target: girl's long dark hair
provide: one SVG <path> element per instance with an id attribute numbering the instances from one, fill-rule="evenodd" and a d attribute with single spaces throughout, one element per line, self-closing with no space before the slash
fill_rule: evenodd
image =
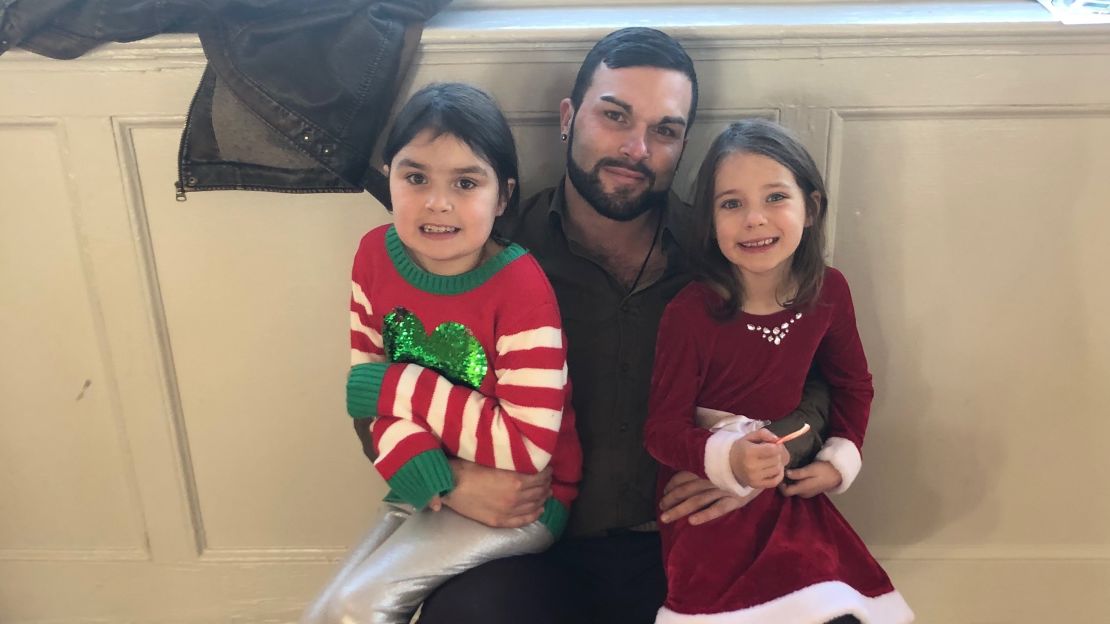
<path id="1" fill-rule="evenodd" d="M 806 309 L 815 303 L 821 291 L 826 267 L 824 259 L 826 248 L 825 222 L 828 204 L 826 188 L 816 164 L 799 140 L 779 124 L 756 119 L 737 122 L 727 127 L 712 143 L 697 175 L 691 215 L 691 266 L 697 279 L 708 285 L 723 298 L 723 305 L 711 312 L 723 321 L 732 318 L 741 310 L 744 299 L 743 287 L 734 265 L 725 258 L 718 245 L 715 228 L 714 211 L 715 183 L 719 166 L 727 156 L 737 153 L 750 153 L 769 157 L 791 171 L 804 196 L 807 222 L 798 247 L 791 261 L 790 274 L 797 291 L 778 302 L 785 307 Z M 815 191 L 819 196 L 816 202 L 813 197 Z"/>

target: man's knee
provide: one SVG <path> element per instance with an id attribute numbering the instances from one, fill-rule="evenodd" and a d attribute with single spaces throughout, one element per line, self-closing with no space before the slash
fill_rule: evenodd
<path id="1" fill-rule="evenodd" d="M 453 578 L 438 589 L 425 601 L 419 624 L 511 624 L 526 622 L 537 624 L 563 624 L 587 621 L 583 608 L 584 602 L 580 585 L 555 563 L 543 555 L 526 555 L 492 561 Z"/>

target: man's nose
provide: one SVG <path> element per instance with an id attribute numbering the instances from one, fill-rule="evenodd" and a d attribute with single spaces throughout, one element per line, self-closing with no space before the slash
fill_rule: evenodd
<path id="1" fill-rule="evenodd" d="M 643 161 L 649 157 L 649 153 L 645 133 L 647 131 L 633 130 L 629 134 L 622 146 L 621 154 L 630 160 L 637 162 Z"/>

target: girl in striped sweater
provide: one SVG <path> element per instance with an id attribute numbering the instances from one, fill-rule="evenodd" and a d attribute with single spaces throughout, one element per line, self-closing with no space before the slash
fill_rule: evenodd
<path id="1" fill-rule="evenodd" d="M 575 431 L 566 366 L 566 347 L 555 295 L 536 260 L 523 249 L 492 234 L 494 219 L 519 202 L 516 150 L 509 126 L 491 97 L 468 85 L 448 83 L 428 86 L 414 95 L 399 114 L 385 145 L 394 223 L 366 233 L 354 258 L 350 319 L 352 364 L 347 385 L 348 411 L 364 435 L 364 447 L 390 488 L 380 519 L 343 564 L 340 571 L 305 614 L 304 623 L 339 622 L 407 623 L 425 597 L 448 578 L 493 559 L 542 551 L 553 543 L 564 527 L 580 475 L 581 453 Z M 441 503 L 455 486 L 448 459 L 454 457 L 496 468 L 533 474 L 552 467 L 552 494 L 538 520 L 519 529 L 491 528 L 460 515 Z"/>

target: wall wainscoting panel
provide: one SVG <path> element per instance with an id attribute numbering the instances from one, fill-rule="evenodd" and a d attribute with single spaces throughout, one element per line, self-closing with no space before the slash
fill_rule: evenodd
<path id="1" fill-rule="evenodd" d="M 0 392 L 6 431 L 0 442 L 0 561 L 141 560 L 148 558 L 143 538 L 144 527 L 116 392 L 117 381 L 108 356 L 109 347 L 96 292 L 89 285 L 91 268 L 84 250 L 89 242 L 81 226 L 80 192 L 68 177 L 71 165 L 65 122 L 61 118 L 0 118 L 0 188 L 4 188 L 4 208 L 0 212 L 0 237 L 3 253 L 0 270 L 4 304 L 0 309 Z"/>

